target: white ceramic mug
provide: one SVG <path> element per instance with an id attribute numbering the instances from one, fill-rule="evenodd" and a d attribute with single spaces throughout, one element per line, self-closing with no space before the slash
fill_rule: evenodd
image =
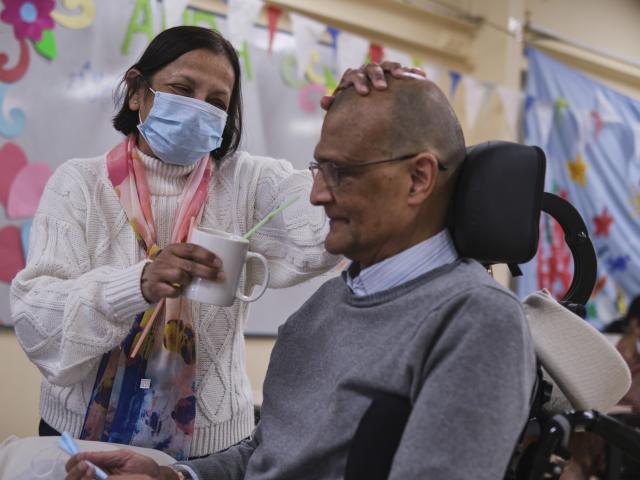
<path id="1" fill-rule="evenodd" d="M 204 303 L 221 306 L 231 306 L 236 298 L 246 302 L 253 302 L 262 296 L 269 280 L 269 270 L 266 258 L 260 254 L 253 252 L 248 252 L 249 241 L 240 236 L 214 229 L 199 227 L 192 231 L 190 242 L 201 246 L 217 255 L 221 260 L 223 265 L 222 269 L 225 277 L 223 282 L 215 282 L 195 276 L 185 291 L 184 296 L 192 300 Z M 254 258 L 258 260 L 263 264 L 265 271 L 263 282 L 251 296 L 245 295 L 238 291 L 238 284 L 243 269 L 247 261 Z"/>

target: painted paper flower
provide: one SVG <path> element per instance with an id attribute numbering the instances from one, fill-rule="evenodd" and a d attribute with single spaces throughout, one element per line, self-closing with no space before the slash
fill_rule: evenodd
<path id="1" fill-rule="evenodd" d="M 17 39 L 22 41 L 26 36 L 36 42 L 41 40 L 43 30 L 52 29 L 54 26 L 54 21 L 51 15 L 52 10 L 55 6 L 55 0 L 3 0 L 5 8 L 0 15 L 0 19 L 14 27 L 14 33 Z"/>

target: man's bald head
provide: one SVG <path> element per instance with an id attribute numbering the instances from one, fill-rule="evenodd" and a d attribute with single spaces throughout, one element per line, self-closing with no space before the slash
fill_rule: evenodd
<path id="1" fill-rule="evenodd" d="M 426 79 L 416 79 L 412 78 L 396 79 L 386 74 L 388 88 L 380 92 L 372 88 L 368 96 L 361 96 L 352 88 L 346 89 L 337 96 L 327 115 L 347 115 L 355 120 L 359 117 L 359 123 L 352 125 L 355 131 L 363 120 L 373 120 L 378 123 L 381 133 L 371 140 L 376 142 L 385 155 L 394 156 L 423 151 L 431 151 L 441 163 L 451 171 L 456 170 L 465 157 L 466 151 L 463 133 L 457 118 L 448 100 L 441 90 L 432 82 Z"/>

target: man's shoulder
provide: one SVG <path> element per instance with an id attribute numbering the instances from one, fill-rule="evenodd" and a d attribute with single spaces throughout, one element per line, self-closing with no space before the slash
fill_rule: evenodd
<path id="1" fill-rule="evenodd" d="M 513 293 L 495 280 L 485 267 L 478 262 L 472 259 L 462 258 L 456 262 L 441 269 L 441 274 L 421 287 L 426 291 L 437 292 L 438 296 L 445 297 L 463 295 L 481 295 L 496 296 L 500 297 L 505 296 L 518 303 L 520 302 Z"/>
<path id="2" fill-rule="evenodd" d="M 483 322 L 490 322 L 497 318 L 511 316 L 524 321 L 524 312 L 521 302 L 514 293 L 498 283 L 484 267 L 473 259 L 461 259 L 431 282 L 427 283 L 421 287 L 425 295 L 432 299 L 434 308 L 444 313 L 449 312 L 465 312 L 465 315 L 455 315 L 462 321 L 477 321 L 473 319 L 481 317 Z"/>

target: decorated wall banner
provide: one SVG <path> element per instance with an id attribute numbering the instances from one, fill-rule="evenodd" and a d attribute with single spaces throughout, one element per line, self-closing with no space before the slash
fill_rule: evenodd
<path id="1" fill-rule="evenodd" d="M 640 293 L 640 103 L 535 50 L 527 51 L 529 68 L 524 126 L 526 143 L 540 145 L 545 151 L 547 158 L 547 189 L 569 200 L 583 216 L 598 257 L 598 280 L 590 302 L 587 306 L 588 319 L 600 328 L 624 313 L 631 299 Z M 538 254 L 524 269 L 519 289 L 523 295 L 543 286 L 549 286 L 556 297 L 561 297 L 568 289 L 572 276 L 571 255 L 564 241 L 564 231 L 545 216 L 541 223 L 541 240 Z"/>

